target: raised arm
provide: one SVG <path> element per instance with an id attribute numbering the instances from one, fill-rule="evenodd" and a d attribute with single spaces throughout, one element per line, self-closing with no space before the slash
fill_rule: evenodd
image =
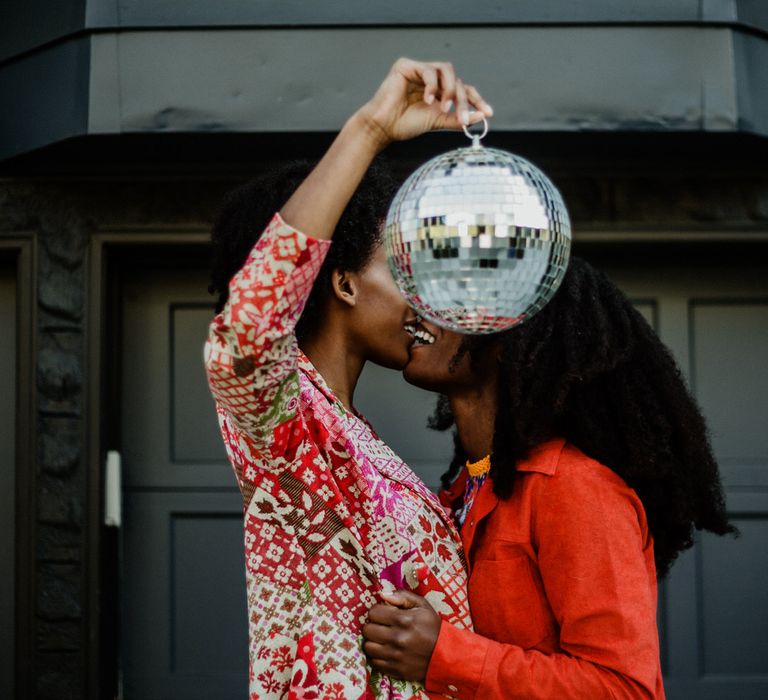
<path id="1" fill-rule="evenodd" d="M 212 321 L 204 353 L 209 385 L 223 419 L 233 420 L 244 432 L 243 440 L 252 443 L 241 448 L 263 451 L 268 445 L 274 457 L 285 454 L 290 438 L 290 419 L 295 415 L 298 398 L 298 349 L 294 329 L 331 242 L 312 239 L 288 226 L 277 213 L 252 250 L 244 265 L 229 283 L 229 296 L 224 308 Z"/>

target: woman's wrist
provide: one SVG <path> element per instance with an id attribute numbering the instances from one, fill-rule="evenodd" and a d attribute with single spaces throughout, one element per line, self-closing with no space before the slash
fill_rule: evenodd
<path id="1" fill-rule="evenodd" d="M 346 131 L 362 139 L 370 148 L 374 156 L 377 155 L 387 147 L 393 140 L 386 132 L 381 125 L 372 115 L 368 104 L 366 104 L 358 110 L 348 119 L 343 128 L 342 132 Z"/>
<path id="2" fill-rule="evenodd" d="M 319 163 L 280 210 L 283 220 L 293 227 L 316 239 L 329 240 L 343 212 L 376 155 L 388 144 L 381 129 L 358 111 L 349 118 Z"/>

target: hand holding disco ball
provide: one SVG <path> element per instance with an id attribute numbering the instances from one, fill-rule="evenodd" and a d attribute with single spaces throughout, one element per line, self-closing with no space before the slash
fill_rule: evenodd
<path id="1" fill-rule="evenodd" d="M 389 209 L 384 236 L 385 250 L 394 278 L 410 305 L 424 318 L 453 331 L 476 334 L 498 332 L 522 323 L 548 303 L 563 280 L 569 257 L 571 237 L 570 219 L 559 191 L 542 171 L 525 159 L 501 150 L 486 148 L 479 143 L 487 132 L 487 121 L 482 135 L 473 137 L 473 144 L 435 157 L 416 170 L 403 184 Z"/>

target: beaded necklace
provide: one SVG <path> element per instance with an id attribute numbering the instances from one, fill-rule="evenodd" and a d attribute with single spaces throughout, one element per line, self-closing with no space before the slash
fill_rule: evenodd
<path id="1" fill-rule="evenodd" d="M 468 473 L 468 477 L 466 482 L 463 505 L 455 514 L 455 519 L 459 527 L 462 526 L 478 492 L 488 476 L 491 464 L 491 459 L 490 454 L 476 462 L 471 463 L 467 460 L 466 466 Z"/>

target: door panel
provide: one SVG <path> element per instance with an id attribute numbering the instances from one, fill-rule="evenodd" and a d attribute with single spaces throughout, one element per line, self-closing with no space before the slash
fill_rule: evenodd
<path id="1" fill-rule="evenodd" d="M 766 675 L 766 652 L 765 631 L 768 627 L 768 618 L 766 600 L 768 585 L 768 531 L 765 518 L 734 517 L 733 522 L 739 529 L 742 537 L 737 541 L 709 536 L 702 538 L 700 552 L 702 644 L 701 672 L 708 676 Z"/>
<path id="2" fill-rule="evenodd" d="M 692 300 L 690 309 L 691 357 L 691 381 L 700 402 L 705 409 L 713 431 L 712 436 L 713 444 L 729 481 L 745 479 L 737 474 L 746 468 L 748 482 L 768 473 L 765 468 L 755 470 L 748 467 L 768 464 L 768 432 L 766 428 L 767 415 L 765 398 L 768 393 L 768 374 L 765 370 L 768 356 L 768 301 L 761 303 L 747 297 L 742 300 L 732 299 L 714 300 L 700 299 Z"/>
<path id="3" fill-rule="evenodd" d="M 0 571 L 0 630 L 4 630 L 0 637 L 0 698 L 14 698 L 14 678 L 15 670 L 14 641 L 15 619 L 14 607 L 15 593 L 15 518 L 16 422 L 16 346 L 17 342 L 16 291 L 16 277 L 14 269 L 0 261 Z"/>
<path id="4" fill-rule="evenodd" d="M 174 492 L 146 492 L 126 495 L 125 520 L 126 525 L 123 612 L 125 699 L 164 700 L 173 698 L 239 700 L 247 696 L 247 618 L 242 538 L 242 512 L 239 499 L 232 494 L 178 489 Z"/>
<path id="5" fill-rule="evenodd" d="M 206 290 L 207 274 L 202 270 L 176 270 L 144 268 L 125 281 L 123 297 L 122 412 L 124 417 L 121 428 L 123 458 L 130 467 L 125 474 L 126 488 L 230 488 L 235 484 L 228 468 L 225 452 L 217 427 L 213 400 L 208 390 L 202 363 L 203 344 L 213 312 L 213 304 Z"/>
<path id="6" fill-rule="evenodd" d="M 212 304 L 173 304 L 170 310 L 171 378 L 171 459 L 178 463 L 212 463 L 218 465 L 226 458 L 217 422 L 211 419 L 213 403 L 209 389 L 201 370 L 202 354 L 201 335 L 204 339 L 212 316 Z M 200 410 L 204 406 L 211 410 Z"/>

